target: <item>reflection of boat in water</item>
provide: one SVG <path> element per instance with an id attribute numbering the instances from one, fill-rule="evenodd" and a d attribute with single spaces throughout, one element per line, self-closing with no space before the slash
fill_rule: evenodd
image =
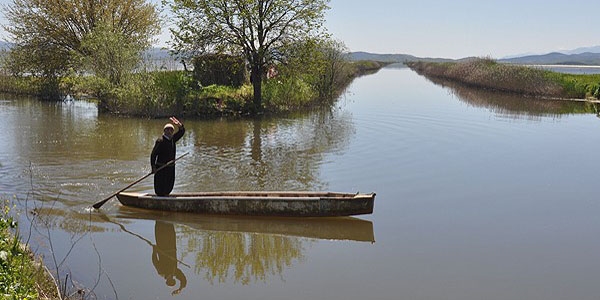
<path id="1" fill-rule="evenodd" d="M 319 239 L 364 241 L 374 242 L 373 222 L 352 217 L 319 218 L 269 217 L 227 216 L 202 215 L 185 213 L 142 210 L 123 206 L 119 208 L 117 218 L 145 219 L 176 223 L 184 225 L 194 229 L 205 231 L 232 232 L 267 234 L 303 237 Z"/>
<path id="2" fill-rule="evenodd" d="M 345 216 L 365 214 L 369 214 L 373 212 L 375 193 L 368 194 L 350 193 L 316 192 L 289 192 L 279 191 L 275 192 L 251 191 L 239 192 L 230 192 L 174 193 L 168 196 L 158 196 L 151 194 L 122 192 L 117 194 L 117 198 L 123 205 L 147 209 L 220 215 L 284 216 L 289 217 L 316 217 Z"/>

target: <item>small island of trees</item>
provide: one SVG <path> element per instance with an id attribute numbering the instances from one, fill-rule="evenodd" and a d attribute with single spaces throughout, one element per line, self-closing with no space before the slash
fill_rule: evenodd
<path id="1" fill-rule="evenodd" d="M 348 62 L 344 44 L 330 37 L 323 26 L 328 0 L 291 0 L 224 1 L 210 0 L 185 1 L 181 0 L 162 1 L 170 14 L 172 59 L 183 64 L 183 69 L 167 70 L 151 66 L 144 57 L 163 24 L 160 7 L 145 0 L 63 1 L 14 0 L 3 9 L 8 22 L 3 28 L 10 34 L 11 47 L 2 54 L 0 92 L 31 95 L 50 100 L 60 100 L 67 96 L 94 99 L 102 112 L 151 117 L 161 117 L 166 115 L 195 116 L 199 117 L 283 112 L 332 103 L 353 78 L 366 72 L 379 69 L 384 64 L 375 62 Z"/>

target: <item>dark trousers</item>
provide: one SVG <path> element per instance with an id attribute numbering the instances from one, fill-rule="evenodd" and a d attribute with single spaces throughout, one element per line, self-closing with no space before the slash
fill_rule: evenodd
<path id="1" fill-rule="evenodd" d="M 161 196 L 168 196 L 171 192 L 173 190 L 175 178 L 175 166 L 166 167 L 154 174 L 154 188 L 156 195 Z"/>

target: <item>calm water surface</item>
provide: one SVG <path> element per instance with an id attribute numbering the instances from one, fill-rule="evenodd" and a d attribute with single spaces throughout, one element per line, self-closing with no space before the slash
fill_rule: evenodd
<path id="1" fill-rule="evenodd" d="M 533 65 L 536 67 L 548 70 L 555 72 L 571 74 L 600 74 L 600 66 L 592 65 Z"/>
<path id="2" fill-rule="evenodd" d="M 0 147 L 0 188 L 3 197 L 14 201 L 21 214 L 22 234 L 53 270 L 63 279 L 68 275 L 68 286 L 85 287 L 92 298 L 107 299 L 494 299 L 597 299 L 600 294 L 600 202 L 596 196 L 599 165 L 595 156 L 600 148 L 600 121 L 592 104 L 526 99 L 469 90 L 446 83 L 430 81 L 407 69 L 387 69 L 356 80 L 334 109 L 295 116 L 258 120 L 184 120 L 187 131 L 177 150 L 191 153 L 178 164 L 175 191 L 246 190 L 322 190 L 377 193 L 374 214 L 355 218 L 297 219 L 222 217 L 153 212 L 124 208 L 113 199 L 96 212 L 88 207 L 149 172 L 149 152 L 165 121 L 99 116 L 94 105 L 83 102 L 52 104 L 6 97 L 0 103 L 0 123 L 6 140 Z M 152 192 L 151 177 L 131 190 Z"/>

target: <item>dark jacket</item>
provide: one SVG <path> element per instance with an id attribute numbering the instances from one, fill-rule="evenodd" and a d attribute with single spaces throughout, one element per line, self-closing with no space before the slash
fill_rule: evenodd
<path id="1" fill-rule="evenodd" d="M 181 126 L 171 139 L 167 139 L 164 135 L 157 139 L 155 143 L 154 147 L 151 153 L 150 160 L 151 166 L 154 168 L 158 168 L 170 161 L 175 159 L 176 153 L 176 142 L 183 136 L 185 132 L 185 127 Z"/>

